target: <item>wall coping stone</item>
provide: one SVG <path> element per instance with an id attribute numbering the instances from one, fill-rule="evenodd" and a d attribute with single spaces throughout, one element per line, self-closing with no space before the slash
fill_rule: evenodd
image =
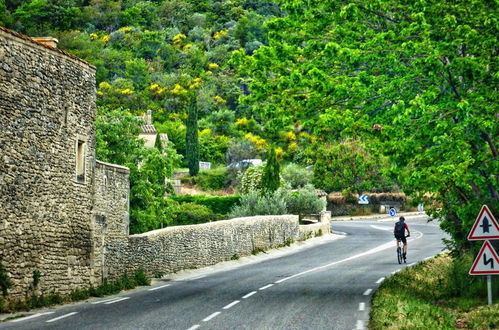
<path id="1" fill-rule="evenodd" d="M 127 167 L 114 164 L 108 163 L 98 160 L 96 160 L 96 164 L 98 164 L 107 167 L 113 168 L 119 170 L 119 172 L 124 172 L 129 173 L 130 171 L 131 170 Z"/>

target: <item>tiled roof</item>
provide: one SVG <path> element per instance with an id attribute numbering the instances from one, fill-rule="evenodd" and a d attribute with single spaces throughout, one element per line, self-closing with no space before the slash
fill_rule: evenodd
<path id="1" fill-rule="evenodd" d="M 28 41 L 46 48 L 57 52 L 73 59 L 86 64 L 95 69 L 95 66 L 85 61 L 78 57 L 58 48 L 52 47 L 37 41 L 27 36 L 8 29 L 4 27 L 0 26 L 0 31 L 2 31 L 9 34 L 24 40 Z"/>
<path id="2" fill-rule="evenodd" d="M 167 142 L 169 141 L 168 136 L 166 133 L 160 133 L 160 140 L 163 141 Z"/>
<path id="3" fill-rule="evenodd" d="M 156 134 L 157 132 L 153 124 L 144 124 L 146 125 L 141 125 L 142 133 L 149 134 Z"/>

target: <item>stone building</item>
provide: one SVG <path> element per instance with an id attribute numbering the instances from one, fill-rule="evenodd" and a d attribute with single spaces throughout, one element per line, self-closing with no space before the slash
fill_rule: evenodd
<path id="1" fill-rule="evenodd" d="M 97 161 L 95 157 L 95 129 L 94 122 L 96 114 L 95 67 L 88 63 L 66 52 L 56 48 L 55 40 L 36 40 L 0 27 L 0 261 L 6 269 L 13 283 L 8 297 L 22 297 L 32 292 L 55 292 L 67 295 L 71 290 L 98 284 L 106 274 L 106 258 L 112 257 L 115 247 L 127 242 L 128 237 L 128 214 L 129 172 L 127 168 Z M 33 271 L 41 272 L 41 278 L 37 287 L 33 289 Z"/>

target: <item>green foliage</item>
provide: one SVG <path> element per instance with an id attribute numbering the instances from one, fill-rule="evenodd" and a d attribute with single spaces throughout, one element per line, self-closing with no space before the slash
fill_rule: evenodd
<path id="1" fill-rule="evenodd" d="M 305 214 L 317 214 L 326 209 L 326 198 L 318 198 L 316 189 L 311 185 L 307 185 L 294 192 L 291 193 L 287 205 L 287 209 L 289 213 L 302 215 Z"/>
<path id="2" fill-rule="evenodd" d="M 218 214 L 224 215 L 228 214 L 233 207 L 240 202 L 240 196 L 235 195 L 229 196 L 210 196 L 188 195 L 180 195 L 176 196 L 174 195 L 169 198 L 173 200 L 180 203 L 193 203 L 205 206 L 209 208 L 213 213 Z"/>
<path id="3" fill-rule="evenodd" d="M 262 195 L 253 190 L 246 194 L 240 197 L 240 204 L 235 206 L 231 211 L 229 216 L 233 218 L 238 217 L 243 217 L 261 215 L 276 215 L 287 214 L 287 203 L 289 199 L 289 192 L 285 189 L 279 189 L 274 192 Z"/>
<path id="4" fill-rule="evenodd" d="M 255 146 L 248 140 L 244 139 L 243 140 L 239 139 L 232 139 L 226 153 L 226 158 L 228 164 L 236 163 L 242 160 L 247 159 L 253 159 L 257 158 L 258 153 Z"/>
<path id="5" fill-rule="evenodd" d="M 175 207 L 175 211 L 173 215 L 173 221 L 169 224 L 173 226 L 184 225 L 200 224 L 208 222 L 215 221 L 219 219 L 219 215 L 213 213 L 209 207 L 202 205 L 194 203 L 181 203 Z"/>
<path id="6" fill-rule="evenodd" d="M 194 182 L 198 185 L 204 190 L 220 190 L 225 188 L 228 180 L 227 175 L 227 170 L 224 168 L 217 168 L 209 170 L 203 170 L 198 173 L 198 175 L 194 178 Z"/>
<path id="7" fill-rule="evenodd" d="M 270 147 L 268 152 L 266 162 L 262 176 L 261 184 L 262 190 L 265 194 L 272 193 L 278 189 L 280 185 L 280 167 L 274 147 Z"/>
<path id="8" fill-rule="evenodd" d="M 213 135 L 210 129 L 207 129 L 200 132 L 199 137 L 200 159 L 202 161 L 207 161 L 213 164 L 225 164 L 225 155 L 230 142 L 230 137 L 221 135 Z"/>
<path id="9" fill-rule="evenodd" d="M 39 283 L 40 283 L 41 276 L 41 272 L 38 270 L 34 270 L 33 273 L 33 286 L 32 284 L 33 289 L 35 289 L 37 288 Z"/>
<path id="10" fill-rule="evenodd" d="M 12 285 L 12 283 L 6 269 L 5 268 L 1 262 L 0 264 L 0 289 L 2 293 L 3 298 L 4 297 L 8 295 L 8 291 Z"/>
<path id="11" fill-rule="evenodd" d="M 193 176 L 197 175 L 199 171 L 199 147 L 197 119 L 197 105 L 191 104 L 188 107 L 188 116 L 186 124 L 187 129 L 186 132 L 186 157 L 187 163 L 189 170 L 189 175 Z"/>
<path id="12" fill-rule="evenodd" d="M 362 142 L 355 140 L 348 140 L 335 144 L 321 147 L 316 154 L 317 159 L 314 168 L 314 182 L 316 186 L 330 192 L 347 190 L 360 194 L 364 191 L 383 190 L 387 185 L 387 181 L 381 173 L 383 166 L 387 167 L 386 161 L 382 157 L 378 157 L 375 153 L 370 153 Z"/>
<path id="13" fill-rule="evenodd" d="M 251 166 L 244 172 L 240 176 L 240 184 L 238 189 L 241 194 L 247 194 L 252 191 L 259 192 L 262 188 L 262 180 L 264 169 L 263 164 L 258 166 Z"/>
<path id="14" fill-rule="evenodd" d="M 313 178 L 314 172 L 294 163 L 292 163 L 285 166 L 282 171 L 282 177 L 285 183 L 290 185 L 292 189 L 297 189 L 305 186 L 311 183 Z"/>
<path id="15" fill-rule="evenodd" d="M 460 319 L 467 323 L 468 328 L 496 328 L 499 324 L 499 316 L 497 306 L 491 306 L 490 310 L 479 307 L 486 304 L 487 291 L 484 276 L 469 276 L 468 271 L 474 255 L 467 254 L 454 257 L 444 255 L 424 263 L 420 263 L 414 267 L 407 268 L 384 281 L 373 297 L 369 328 L 375 329 L 396 328 L 456 328 L 456 320 Z M 495 277 L 493 277 L 493 296 L 499 295 L 499 288 Z"/>

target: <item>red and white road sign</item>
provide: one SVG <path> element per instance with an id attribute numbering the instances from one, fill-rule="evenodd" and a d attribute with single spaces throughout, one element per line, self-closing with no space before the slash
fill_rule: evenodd
<path id="1" fill-rule="evenodd" d="M 499 274 L 499 256 L 491 245 L 489 241 L 485 241 L 472 266 L 469 272 L 470 275 L 488 275 Z"/>
<path id="2" fill-rule="evenodd" d="M 499 225 L 492 213 L 486 205 L 483 205 L 477 218 L 468 236 L 468 240 L 478 240 L 495 239 L 499 239 Z"/>

